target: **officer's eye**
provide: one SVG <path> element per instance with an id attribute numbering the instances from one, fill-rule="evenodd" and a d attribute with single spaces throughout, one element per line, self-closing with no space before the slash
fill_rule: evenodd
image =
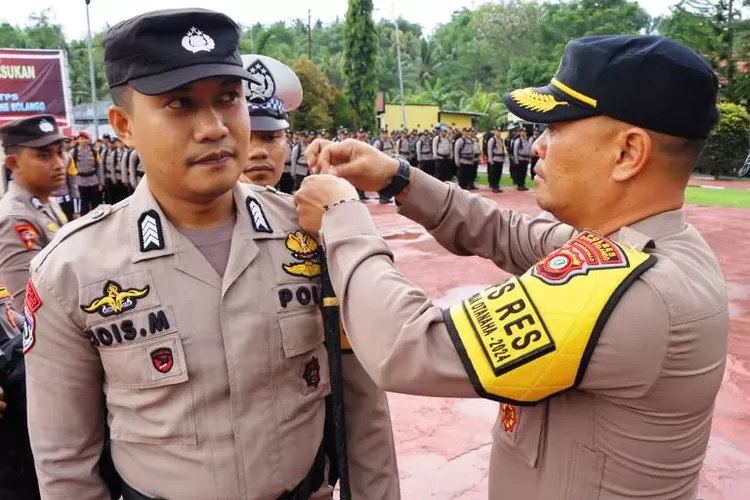
<path id="1" fill-rule="evenodd" d="M 222 94 L 222 101 L 227 102 L 235 102 L 240 97 L 240 93 L 236 91 L 232 91 Z"/>
<path id="2" fill-rule="evenodd" d="M 191 107 L 192 103 L 189 97 L 181 97 L 172 100 L 167 103 L 167 106 L 173 109 L 186 109 Z"/>

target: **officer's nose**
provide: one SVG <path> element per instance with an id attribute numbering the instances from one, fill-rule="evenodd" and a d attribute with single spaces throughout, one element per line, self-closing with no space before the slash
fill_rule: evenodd
<path id="1" fill-rule="evenodd" d="M 195 138 L 197 142 L 218 142 L 225 138 L 228 134 L 228 129 L 225 123 L 223 114 L 213 107 L 206 106 L 198 113 L 196 113 L 195 118 L 196 123 L 194 124 Z"/>

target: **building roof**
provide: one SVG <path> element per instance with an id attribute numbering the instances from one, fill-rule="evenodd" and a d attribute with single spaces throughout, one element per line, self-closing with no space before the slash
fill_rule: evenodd
<path id="1" fill-rule="evenodd" d="M 462 115 L 475 117 L 479 117 L 488 116 L 484 113 L 477 112 L 463 111 L 445 110 L 441 110 L 440 113 L 443 114 Z"/>

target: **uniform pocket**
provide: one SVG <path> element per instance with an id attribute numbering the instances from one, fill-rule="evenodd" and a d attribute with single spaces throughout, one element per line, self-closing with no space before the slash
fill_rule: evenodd
<path id="1" fill-rule="evenodd" d="M 322 317 L 318 309 L 287 314 L 278 318 L 283 354 L 282 364 L 279 375 L 279 388 L 285 419 L 289 420 L 299 415 L 314 411 L 330 390 L 330 386 L 327 353 L 323 343 L 324 339 Z"/>
<path id="2" fill-rule="evenodd" d="M 593 450 L 581 444 L 576 443 L 573 449 L 567 486 L 566 500 L 597 500 L 600 494 L 605 460 L 605 454 Z"/>
<path id="3" fill-rule="evenodd" d="M 496 444 L 502 447 L 528 466 L 534 469 L 537 465 L 540 451 L 546 428 L 547 403 L 543 402 L 536 406 L 528 407 L 521 407 L 513 405 L 501 404 L 499 413 L 493 429 L 493 439 Z"/>
<path id="4" fill-rule="evenodd" d="M 196 444 L 196 438 L 192 397 L 182 340 L 177 332 L 146 341 L 101 349 L 100 354 L 105 373 L 105 387 L 110 418 L 110 430 L 112 439 L 129 442 L 163 444 L 177 443 L 182 444 Z"/>

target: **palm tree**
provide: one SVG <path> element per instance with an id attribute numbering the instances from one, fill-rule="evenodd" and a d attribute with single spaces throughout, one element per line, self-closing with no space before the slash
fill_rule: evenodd
<path id="1" fill-rule="evenodd" d="M 436 78 L 442 65 L 441 57 L 442 53 L 441 47 L 433 40 L 428 41 L 423 38 L 420 42 L 417 62 L 418 68 L 417 70 L 419 82 L 423 84 L 428 81 Z"/>

